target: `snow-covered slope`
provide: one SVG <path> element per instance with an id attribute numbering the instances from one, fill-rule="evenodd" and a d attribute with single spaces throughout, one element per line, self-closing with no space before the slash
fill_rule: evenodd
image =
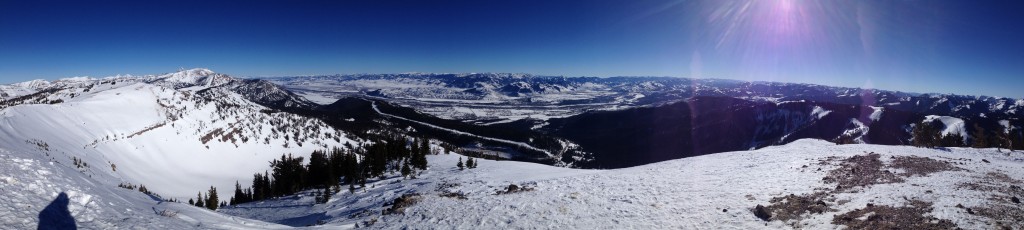
<path id="1" fill-rule="evenodd" d="M 249 100 L 227 88 L 200 85 L 177 89 L 152 82 L 135 79 L 120 81 L 98 81 L 83 83 L 81 87 L 62 88 L 37 97 L 47 99 L 45 104 L 28 102 L 7 107 L 0 111 L 0 148 L 21 152 L 52 156 L 58 161 L 70 162 L 77 157 L 90 165 L 83 172 L 90 175 L 109 175 L 128 183 L 145 186 L 166 198 L 187 199 L 213 185 L 225 191 L 233 188 L 235 180 L 245 185 L 251 182 L 251 174 L 269 169 L 268 161 L 290 152 L 298 156 L 308 156 L 312 151 L 351 142 L 344 133 L 314 119 L 273 111 Z M 172 74 L 176 80 L 188 80 L 189 74 Z"/>
<path id="2" fill-rule="evenodd" d="M 803 139 L 786 145 L 750 151 L 720 153 L 616 170 L 588 170 L 566 169 L 520 162 L 480 160 L 479 168 L 459 171 L 456 167 L 457 154 L 430 156 L 431 168 L 414 179 L 391 178 L 371 183 L 353 193 L 342 191 L 325 204 L 314 204 L 310 193 L 274 200 L 244 204 L 220 212 L 295 226 L 311 224 L 339 227 L 367 227 L 387 229 L 418 229 L 441 228 L 471 229 L 486 228 L 613 229 L 764 229 L 790 228 L 835 229 L 842 225 L 866 227 L 859 220 L 907 221 L 919 225 L 951 223 L 965 229 L 982 229 L 997 226 L 1021 227 L 1021 216 L 1012 213 L 1024 211 L 1024 207 L 1010 201 L 1024 196 L 1019 186 L 1024 177 L 1024 152 L 1005 153 L 992 149 L 951 148 L 946 150 L 861 144 L 840 145 L 818 140 Z M 397 214 L 381 214 L 393 206 L 389 203 L 406 194 L 415 202 Z M 757 205 L 767 206 L 773 216 L 767 222 L 754 215 Z M 850 181 L 863 184 L 844 188 Z M 858 216 L 848 220 L 836 216 Z M 511 183 L 519 189 L 508 189 Z"/>
<path id="3" fill-rule="evenodd" d="M 929 115 L 924 120 L 924 122 L 933 122 L 937 120 L 942 123 L 943 126 L 941 131 L 941 135 L 961 135 L 965 142 L 970 138 L 970 134 L 967 131 L 965 125 L 964 120 L 956 117 L 943 116 Z"/>
<path id="4" fill-rule="evenodd" d="M 0 190 L 3 194 L 0 198 L 0 229 L 73 229 L 77 227 L 83 229 L 281 229 L 285 226 L 221 214 L 185 204 L 165 202 L 137 191 L 116 187 L 117 179 L 99 174 L 93 175 L 82 172 L 88 169 L 79 169 L 67 162 L 56 160 L 58 155 L 45 155 L 23 152 L 16 152 L 0 149 Z"/>

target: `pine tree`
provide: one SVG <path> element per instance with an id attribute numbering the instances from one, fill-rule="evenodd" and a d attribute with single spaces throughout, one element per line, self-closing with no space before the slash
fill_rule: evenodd
<path id="1" fill-rule="evenodd" d="M 317 204 L 322 204 L 328 202 L 331 196 L 331 192 L 329 186 L 324 186 L 321 192 L 321 189 L 317 189 L 314 191 L 314 195 L 315 201 Z"/>
<path id="2" fill-rule="evenodd" d="M 188 202 L 189 204 L 190 205 L 195 205 L 195 204 L 194 200 L 190 198 Z"/>
<path id="3" fill-rule="evenodd" d="M 302 165 L 303 157 L 294 157 L 292 154 L 282 155 L 281 160 L 274 160 L 269 163 L 273 169 L 273 177 L 272 188 L 274 196 L 280 196 L 292 194 L 306 187 L 305 177 L 307 176 L 305 167 Z"/>
<path id="4" fill-rule="evenodd" d="M 207 208 L 211 210 L 216 210 L 218 207 L 219 202 L 217 192 L 215 187 L 211 186 L 209 191 L 207 200 L 203 203 L 205 203 Z"/>
<path id="5" fill-rule="evenodd" d="M 945 147 L 959 147 L 963 146 L 963 139 L 962 135 L 958 134 L 954 134 L 950 134 L 944 135 L 941 137 L 939 142 L 940 146 Z"/>
<path id="6" fill-rule="evenodd" d="M 418 151 L 420 152 L 413 152 L 412 165 L 413 166 L 417 169 L 422 170 L 426 170 L 428 165 L 428 163 L 426 157 L 426 153 L 422 151 Z"/>
<path id="7" fill-rule="evenodd" d="M 270 180 L 269 173 L 265 171 L 263 175 L 262 174 L 263 188 L 264 193 L 263 195 L 263 199 L 272 198 L 274 193 L 273 188 L 273 181 Z"/>
<path id="8" fill-rule="evenodd" d="M 425 156 L 426 155 L 431 154 L 430 140 L 425 138 L 421 140 L 420 146 L 421 154 Z"/>
<path id="9" fill-rule="evenodd" d="M 245 200 L 245 195 L 238 181 L 236 181 L 236 185 L 234 195 L 231 199 L 230 205 L 237 205 L 235 204 L 249 202 Z"/>
<path id="10" fill-rule="evenodd" d="M 310 157 L 310 161 L 308 165 L 308 184 L 301 187 L 319 187 L 329 185 L 333 176 L 331 172 L 331 166 L 327 155 L 324 151 L 317 150 L 312 153 Z"/>
<path id="11" fill-rule="evenodd" d="M 933 148 L 940 145 L 942 139 L 940 135 L 934 127 L 928 122 L 922 121 L 914 126 L 912 132 L 914 140 L 913 141 L 914 146 L 930 148 Z"/>
<path id="12" fill-rule="evenodd" d="M 201 192 L 197 194 L 197 198 L 195 203 L 194 205 L 198 207 L 206 207 L 204 203 L 205 198 L 204 200 L 202 193 Z"/>
<path id="13" fill-rule="evenodd" d="M 330 199 L 332 195 L 332 191 L 331 191 L 330 187 L 326 187 L 324 188 L 323 203 L 326 203 Z"/>
<path id="14" fill-rule="evenodd" d="M 410 166 L 409 160 L 405 160 L 401 169 L 401 174 L 402 172 L 403 177 L 407 178 L 412 174 L 412 170 Z"/>
<path id="15" fill-rule="evenodd" d="M 409 145 L 410 145 L 409 158 L 413 158 L 421 152 L 420 147 L 421 147 L 420 143 L 420 139 L 416 138 L 418 139 L 414 139 Z"/>
<path id="16" fill-rule="evenodd" d="M 976 124 L 974 124 L 974 128 L 973 139 L 972 147 L 977 148 L 986 148 L 990 147 L 988 141 L 987 137 L 985 134 L 984 130 L 980 125 Z"/>
<path id="17" fill-rule="evenodd" d="M 463 162 L 461 157 L 460 156 L 458 163 L 457 162 L 457 166 L 460 170 L 464 170 L 465 169 L 464 166 Z"/>
<path id="18" fill-rule="evenodd" d="M 346 176 L 345 172 L 346 168 L 346 153 L 340 148 L 335 147 L 330 150 L 328 157 L 329 163 L 329 172 L 330 176 L 328 179 L 328 183 L 336 187 L 336 192 L 340 192 L 340 187 L 339 185 L 341 182 L 340 178 Z"/>

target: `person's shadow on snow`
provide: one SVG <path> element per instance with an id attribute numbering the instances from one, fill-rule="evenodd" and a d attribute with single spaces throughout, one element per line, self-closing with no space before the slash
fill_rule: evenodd
<path id="1" fill-rule="evenodd" d="M 62 230 L 67 229 L 77 229 L 76 223 L 68 208 L 69 202 L 69 196 L 63 192 L 39 213 L 39 220 L 38 229 L 41 230 L 58 229 Z"/>

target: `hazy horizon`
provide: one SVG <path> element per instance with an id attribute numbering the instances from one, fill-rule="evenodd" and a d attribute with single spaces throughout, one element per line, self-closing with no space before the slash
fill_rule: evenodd
<path id="1" fill-rule="evenodd" d="M 292 4 L 281 2 L 214 2 L 192 1 L 156 2 L 0 2 L 0 82 L 20 82 L 33 79 L 55 79 L 79 76 L 147 75 L 171 72 L 181 67 L 202 67 L 237 76 L 269 76 L 423 72 L 428 73 L 506 72 L 558 76 L 656 76 L 806 83 L 844 87 L 873 88 L 910 92 L 927 92 L 1024 98 L 1024 76 L 1024 30 L 1015 29 L 1017 22 L 1024 21 L 1024 3 L 1013 1 L 993 1 L 982 4 L 959 1 L 856 1 L 826 2 L 789 0 L 763 1 L 526 1 L 377 1 L 371 2 L 315 1 Z"/>

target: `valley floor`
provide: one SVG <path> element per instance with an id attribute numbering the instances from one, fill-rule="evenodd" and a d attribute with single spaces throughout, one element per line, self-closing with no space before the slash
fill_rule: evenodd
<path id="1" fill-rule="evenodd" d="M 114 228 L 278 228 L 306 226 L 329 228 L 436 229 L 494 229 L 517 228 L 566 229 L 766 229 L 789 228 L 834 229 L 843 225 L 854 228 L 943 228 L 990 229 L 999 227 L 1024 228 L 1024 206 L 1019 202 L 1024 196 L 1024 153 L 970 148 L 932 149 L 897 146 L 863 145 L 838 145 L 818 140 L 801 140 L 789 144 L 750 151 L 729 152 L 676 160 L 617 170 L 577 170 L 520 162 L 479 160 L 479 168 L 462 170 L 455 167 L 460 156 L 453 154 L 429 156 L 430 168 L 414 179 L 391 177 L 371 182 L 351 193 L 345 187 L 326 204 L 314 204 L 311 192 L 272 200 L 243 204 L 211 212 L 184 205 L 155 201 L 139 193 L 96 182 L 71 168 L 50 163 L 41 158 L 0 151 L 0 189 L 5 195 L 0 198 L 0 221 L 5 228 L 30 229 L 43 218 L 42 210 L 63 191 L 69 198 L 67 208 L 79 227 L 107 229 Z M 162 209 L 178 213 L 171 217 L 160 215 Z"/>

